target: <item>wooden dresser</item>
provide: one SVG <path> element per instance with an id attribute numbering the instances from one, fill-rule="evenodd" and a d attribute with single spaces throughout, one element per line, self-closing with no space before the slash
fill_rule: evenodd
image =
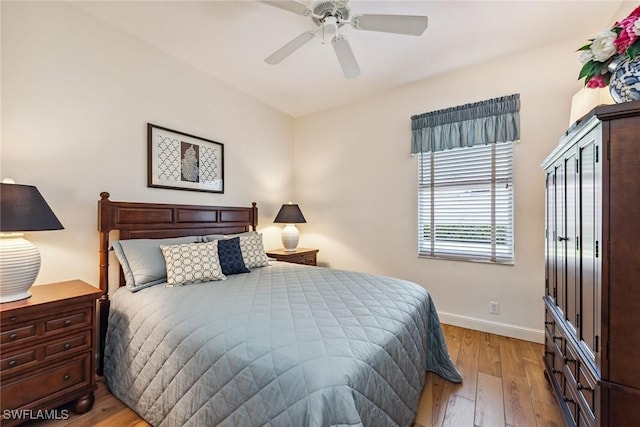
<path id="1" fill-rule="evenodd" d="M 34 418 L 42 417 L 44 412 L 75 400 L 73 409 L 80 413 L 90 410 L 94 401 L 95 377 L 95 348 L 96 342 L 95 317 L 96 300 L 101 294 L 100 290 L 80 280 L 70 281 L 31 287 L 32 297 L 23 300 L 0 304 L 0 368 L 2 425 L 12 425 Z M 56 417 L 51 412 L 48 417 Z M 59 412 L 58 417 L 65 415 Z"/>
<path id="2" fill-rule="evenodd" d="M 547 376 L 554 390 L 569 426 L 631 427 L 640 425 L 640 101 L 621 104 L 597 107 L 562 137 L 558 146 L 542 164 L 546 174 L 546 229 L 545 362 Z"/>
<path id="3" fill-rule="evenodd" d="M 288 252 L 283 249 L 275 249 L 267 251 L 266 253 L 268 257 L 273 258 L 279 261 L 300 264 L 316 266 L 317 264 L 317 258 L 318 249 L 298 248 L 292 252 Z"/>

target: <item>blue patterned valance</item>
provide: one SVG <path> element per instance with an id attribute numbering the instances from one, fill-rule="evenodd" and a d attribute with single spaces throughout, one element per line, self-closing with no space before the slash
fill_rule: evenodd
<path id="1" fill-rule="evenodd" d="M 519 140 L 520 136 L 519 110 L 520 106 L 519 94 L 512 95 L 460 106 L 412 116 L 412 132 L 411 153 L 415 154 L 420 152 L 439 151 L 455 148 L 509 141 Z"/>

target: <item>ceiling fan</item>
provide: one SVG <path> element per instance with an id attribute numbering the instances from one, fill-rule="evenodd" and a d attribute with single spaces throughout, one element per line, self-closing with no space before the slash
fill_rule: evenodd
<path id="1" fill-rule="evenodd" d="M 342 70 L 346 78 L 353 78 L 359 75 L 361 71 L 348 41 L 344 35 L 338 33 L 338 30 L 346 24 L 350 24 L 356 30 L 374 31 L 417 36 L 422 35 L 427 26 L 428 20 L 427 16 L 407 15 L 367 14 L 352 15 L 348 0 L 320 0 L 313 3 L 312 7 L 295 0 L 260 0 L 264 3 L 303 16 L 309 16 L 318 28 L 316 30 L 304 32 L 266 58 L 265 62 L 272 65 L 278 64 L 314 38 L 320 31 L 323 37 L 327 35 L 333 35 L 332 44 Z"/>

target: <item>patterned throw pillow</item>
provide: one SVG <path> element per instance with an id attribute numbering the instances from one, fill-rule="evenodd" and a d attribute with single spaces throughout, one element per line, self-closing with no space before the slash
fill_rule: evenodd
<path id="1" fill-rule="evenodd" d="M 240 242 L 240 246 L 245 265 L 249 268 L 254 268 L 267 266 L 270 264 L 264 248 L 262 234 L 257 232 L 239 236 Z"/>
<path id="2" fill-rule="evenodd" d="M 218 246 L 217 241 L 206 243 L 197 243 L 173 245 L 165 245 L 159 246 L 165 259 L 167 274 L 167 287 L 179 286 L 191 283 L 226 279 L 219 264 L 218 255 Z"/>
<path id="3" fill-rule="evenodd" d="M 250 271 L 245 265 L 240 245 L 240 237 L 218 240 L 218 257 L 223 274 L 228 275 L 243 273 L 249 273 Z"/>

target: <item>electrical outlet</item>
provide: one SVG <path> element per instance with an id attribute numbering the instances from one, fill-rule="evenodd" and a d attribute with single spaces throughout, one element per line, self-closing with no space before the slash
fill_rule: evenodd
<path id="1" fill-rule="evenodd" d="M 490 310 L 489 310 L 491 314 L 499 314 L 499 303 L 496 301 L 490 301 Z"/>

